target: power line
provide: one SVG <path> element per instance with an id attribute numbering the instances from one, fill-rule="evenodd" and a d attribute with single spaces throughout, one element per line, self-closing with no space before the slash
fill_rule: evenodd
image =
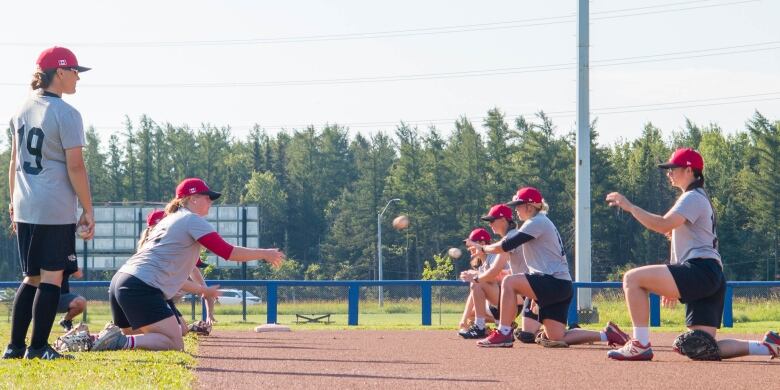
<path id="1" fill-rule="evenodd" d="M 780 100 L 780 91 L 720 97 L 672 101 L 637 105 L 626 105 L 596 108 L 592 110 L 593 116 L 605 116 L 633 112 L 644 112 L 715 106 Z M 380 121 L 342 123 L 334 122 L 330 124 L 353 128 L 361 128 L 391 126 L 395 126 L 401 123 L 412 125 L 429 125 L 453 123 L 465 117 L 472 122 L 484 120 L 489 117 L 482 115 L 463 115 L 457 118 L 422 119 L 414 120 Z M 273 125 L 259 126 L 264 129 L 293 129 L 304 128 L 313 125 L 309 124 Z M 577 112 L 573 110 L 565 110 L 563 111 L 545 111 L 545 114 L 563 117 L 573 116 Z M 538 112 L 526 112 L 528 113 L 505 114 L 504 118 L 531 117 Z M 238 129 L 250 129 L 257 125 L 231 125 L 227 127 Z M 124 129 L 124 126 L 94 126 L 100 129 Z"/>
<path id="2" fill-rule="evenodd" d="M 119 42 L 72 42 L 67 44 L 72 46 L 89 47 L 155 47 L 255 45 L 297 43 L 386 38 L 444 34 L 533 27 L 572 23 L 576 20 L 574 13 L 556 16 L 513 20 L 485 23 L 403 29 L 372 32 L 312 35 L 269 38 L 177 41 Z M 748 0 L 730 1 L 722 3 L 688 6 L 690 4 L 710 3 L 717 0 L 695 0 L 639 7 L 593 12 L 593 20 L 603 20 L 636 16 L 676 12 L 744 4 L 761 1 L 759 0 Z M 0 46 L 45 46 L 49 43 L 33 42 L 0 42 Z"/>
<path id="3" fill-rule="evenodd" d="M 102 88 L 220 88 L 253 87 L 307 86 L 330 85 L 341 85 L 388 82 L 428 80 L 493 76 L 516 74 L 548 72 L 575 69 L 576 63 L 562 63 L 461 71 L 393 75 L 337 78 L 247 82 L 164 83 L 110 84 L 96 84 L 84 83 L 81 87 Z M 592 61 L 591 67 L 595 68 L 696 58 L 747 53 L 780 49 L 780 41 L 767 41 L 769 42 L 756 43 L 687 51 L 683 52 L 673 52 L 639 56 L 596 60 Z M 0 83 L 3 86 L 26 86 L 26 83 Z"/>

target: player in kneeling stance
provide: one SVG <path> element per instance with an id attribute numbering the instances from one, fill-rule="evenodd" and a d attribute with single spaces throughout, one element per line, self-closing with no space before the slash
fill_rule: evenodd
<path id="1" fill-rule="evenodd" d="M 223 240 L 205 218 L 213 201 L 220 197 L 220 193 L 212 191 L 201 179 L 189 178 L 182 181 L 176 188 L 176 196 L 166 207 L 166 216 L 150 232 L 145 244 L 117 272 L 112 279 L 109 291 L 109 297 L 113 321 L 116 326 L 109 327 L 101 333 L 92 350 L 142 349 L 149 350 L 183 350 L 182 331 L 171 308 L 165 300 L 171 299 L 181 288 L 209 297 L 218 296 L 218 286 L 204 287 L 187 280 L 196 263 L 201 245 L 222 258 L 235 261 L 265 260 L 274 266 L 280 266 L 285 254 L 276 249 L 258 249 L 233 246 Z"/>
<path id="2" fill-rule="evenodd" d="M 487 253 L 505 253 L 521 246 L 529 272 L 505 277 L 502 283 L 500 323 L 499 328 L 484 339 L 479 341 L 478 345 L 484 347 L 512 347 L 514 338 L 510 324 L 516 315 L 516 295 L 520 294 L 533 300 L 539 307 L 539 318 L 544 326 L 544 333 L 540 344 L 550 347 L 563 347 L 574 344 L 599 341 L 606 341 L 612 344 L 624 344 L 628 337 L 610 322 L 602 332 L 579 329 L 566 330 L 568 307 L 572 298 L 573 290 L 562 241 L 556 228 L 546 214 L 548 208 L 539 191 L 531 187 L 524 187 L 519 190 L 508 206 L 514 207 L 520 220 L 524 221 L 520 228 L 497 243 L 485 246 L 475 245 L 477 251 L 483 251 Z"/>
<path id="3" fill-rule="evenodd" d="M 653 293 L 661 295 L 663 304 L 668 305 L 678 300 L 686 304 L 686 325 L 690 331 L 683 334 L 674 343 L 675 350 L 695 360 L 717 360 L 748 355 L 768 355 L 774 358 L 780 356 L 780 336 L 770 330 L 761 341 L 727 340 L 715 341 L 716 331 L 721 325 L 726 284 L 717 242 L 715 212 L 704 189 L 704 160 L 694 149 L 686 148 L 674 152 L 667 163 L 660 164 L 659 168 L 666 169 L 671 185 L 683 191 L 674 206 L 663 216 L 650 213 L 633 204 L 622 194 L 614 192 L 607 195 L 606 200 L 609 204 L 629 212 L 646 228 L 671 237 L 671 260 L 669 265 L 650 265 L 632 269 L 624 275 L 623 284 L 626 300 L 633 324 L 633 338 L 621 348 L 607 352 L 609 357 L 616 360 L 652 360 L 653 354 L 650 343 L 648 322 L 649 312 L 648 294 Z"/>
<path id="4" fill-rule="evenodd" d="M 481 253 L 471 258 L 472 270 L 464 271 L 460 274 L 461 280 L 470 282 L 470 290 L 460 325 L 459 336 L 468 339 L 482 338 L 486 336 L 487 305 L 497 305 L 500 297 L 499 282 L 503 276 L 500 271 L 490 277 L 483 277 L 481 281 L 473 276 L 483 274 L 489 269 L 493 268 L 499 256 Z M 493 241 L 491 236 L 484 228 L 475 228 L 469 235 L 467 239 L 485 246 Z M 466 328 L 466 324 L 470 318 L 474 319 L 473 324 Z M 497 322 L 492 316 L 490 319 Z"/>
<path id="5" fill-rule="evenodd" d="M 507 253 L 501 254 L 491 267 L 478 273 L 472 272 L 460 276 L 465 280 L 491 280 L 497 278 L 499 286 L 505 274 L 515 274 L 529 272 L 522 252 L 522 248 L 518 247 Z M 487 221 L 494 233 L 502 238 L 515 231 L 516 225 L 513 220 L 512 209 L 502 203 L 491 207 L 488 213 L 480 218 L 484 221 Z M 516 334 L 521 341 L 527 343 L 533 343 L 537 332 L 542 325 L 538 321 L 538 315 L 532 311 L 530 299 L 518 295 L 517 313 L 522 313 L 522 323 Z M 491 303 L 490 309 L 497 322 L 500 315 L 500 287 L 496 301 Z M 483 251 L 478 253 L 476 247 L 472 246 L 468 249 L 474 256 L 485 255 Z"/>

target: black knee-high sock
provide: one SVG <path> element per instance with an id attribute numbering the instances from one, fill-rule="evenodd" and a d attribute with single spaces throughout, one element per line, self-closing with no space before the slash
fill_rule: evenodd
<path id="1" fill-rule="evenodd" d="M 33 306 L 33 323 L 30 347 L 38 349 L 48 344 L 48 340 L 55 317 L 60 295 L 60 287 L 52 284 L 44 283 L 40 283 L 35 298 Z"/>
<path id="2" fill-rule="evenodd" d="M 22 283 L 16 293 L 13 304 L 11 331 L 11 340 L 10 344 L 18 348 L 26 346 L 25 338 L 32 319 L 33 304 L 37 289 L 37 287 Z"/>

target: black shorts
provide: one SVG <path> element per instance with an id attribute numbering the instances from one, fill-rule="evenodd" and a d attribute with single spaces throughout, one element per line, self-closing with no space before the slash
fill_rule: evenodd
<path id="1" fill-rule="evenodd" d="M 726 280 L 721 267 L 715 259 L 690 259 L 682 264 L 667 265 L 674 279 L 680 294 L 680 302 L 686 303 L 686 326 L 702 325 L 720 328 L 723 312 L 726 287 Z"/>
<path id="2" fill-rule="evenodd" d="M 79 297 L 79 295 L 74 293 L 64 293 L 66 294 L 61 294 L 59 300 L 57 308 L 57 313 L 67 313 L 69 310 L 69 306 L 72 301 Z"/>
<path id="3" fill-rule="evenodd" d="M 539 315 L 535 313 L 531 310 L 531 304 L 532 300 L 530 298 L 526 297 L 525 298 L 524 303 L 522 307 L 522 315 L 524 318 L 528 318 L 538 322 L 540 322 Z"/>
<path id="4" fill-rule="evenodd" d="M 77 263 L 75 245 L 76 224 L 48 225 L 32 224 L 17 222 L 16 227 L 20 263 L 23 276 L 39 276 L 41 270 L 52 271 L 59 271 L 73 268 Z"/>
<path id="5" fill-rule="evenodd" d="M 490 304 L 489 309 L 494 319 L 499 320 L 500 318 L 500 305 L 498 306 L 491 305 Z M 523 305 L 517 305 L 517 314 L 521 313 L 523 309 Z"/>
<path id="6" fill-rule="evenodd" d="M 113 321 L 119 328 L 126 328 L 130 327 L 134 330 L 158 322 L 174 315 L 174 313 L 166 300 L 162 291 L 150 286 L 134 276 L 120 272 L 117 272 L 112 279 L 109 290 L 109 297 Z"/>
<path id="7" fill-rule="evenodd" d="M 175 304 L 173 300 L 172 299 L 166 301 L 169 306 L 174 314 L 178 323 L 181 324 L 182 313 L 179 311 Z"/>
<path id="8" fill-rule="evenodd" d="M 539 322 L 549 319 L 565 324 L 567 323 L 568 311 L 573 294 L 572 282 L 568 280 L 564 280 L 555 278 L 551 275 L 543 274 L 525 274 L 528 281 L 537 298 L 536 301 L 539 308 Z"/>

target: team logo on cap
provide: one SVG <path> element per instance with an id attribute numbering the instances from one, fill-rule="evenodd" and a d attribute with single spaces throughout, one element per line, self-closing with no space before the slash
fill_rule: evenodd
<path id="1" fill-rule="evenodd" d="M 63 59 L 59 59 L 61 60 L 58 60 L 58 64 L 61 66 L 67 66 L 67 60 Z"/>
<path id="2" fill-rule="evenodd" d="M 198 190 L 194 187 L 193 187 L 191 188 L 190 188 L 189 192 L 192 194 L 196 192 Z"/>

